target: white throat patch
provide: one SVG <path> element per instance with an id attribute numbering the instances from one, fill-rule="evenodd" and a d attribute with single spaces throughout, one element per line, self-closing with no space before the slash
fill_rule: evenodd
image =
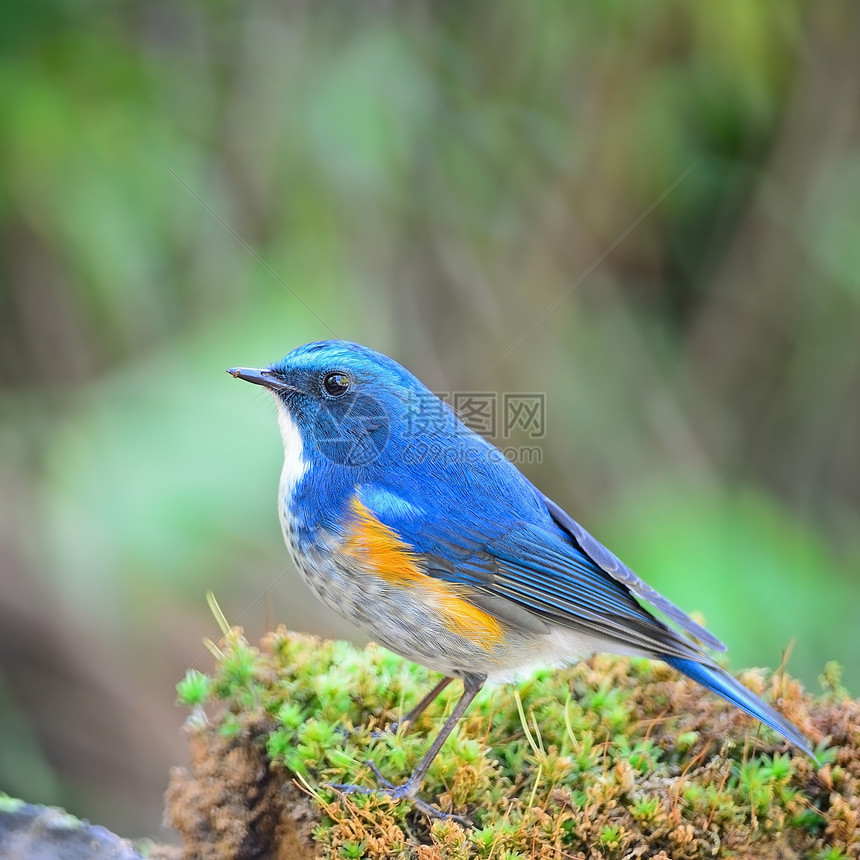
<path id="1" fill-rule="evenodd" d="M 309 464 L 303 455 L 303 444 L 301 434 L 297 424 L 290 414 L 287 408 L 275 397 L 278 424 L 284 447 L 284 461 L 280 483 L 281 497 L 286 501 L 291 498 L 296 485 L 306 472 Z"/>

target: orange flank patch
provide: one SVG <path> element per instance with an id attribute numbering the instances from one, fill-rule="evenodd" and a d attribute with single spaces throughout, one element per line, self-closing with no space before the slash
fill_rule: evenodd
<path id="1" fill-rule="evenodd" d="M 355 562 L 357 568 L 379 577 L 391 585 L 422 590 L 426 596 L 429 608 L 439 613 L 448 629 L 468 639 L 487 646 L 496 644 L 502 639 L 503 633 L 501 622 L 493 616 L 476 607 L 458 595 L 458 586 L 431 577 L 423 572 L 420 557 L 390 528 L 381 522 L 357 498 L 353 498 L 351 505 L 353 516 L 339 552 Z"/>

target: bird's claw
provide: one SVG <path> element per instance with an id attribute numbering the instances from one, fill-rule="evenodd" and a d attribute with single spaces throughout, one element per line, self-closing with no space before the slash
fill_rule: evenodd
<path id="1" fill-rule="evenodd" d="M 400 719 L 388 724 L 385 728 L 377 729 L 370 732 L 370 737 L 374 739 L 378 739 L 390 736 L 396 735 L 402 727 L 406 727 L 407 729 L 411 726 L 411 722 L 404 719 Z"/>
<path id="2" fill-rule="evenodd" d="M 381 772 L 373 761 L 368 760 L 366 763 L 373 771 L 379 782 L 387 789 L 392 792 L 395 792 L 399 789 L 404 789 L 411 788 L 409 781 L 401 786 L 395 786 L 381 774 Z M 404 791 L 402 797 L 407 797 L 408 795 Z M 415 790 L 417 793 L 417 786 Z M 401 799 L 399 796 L 397 799 Z"/>
<path id="3" fill-rule="evenodd" d="M 396 724 L 380 729 L 375 729 L 370 732 L 370 738 L 375 740 L 387 737 L 396 733 Z"/>
<path id="4" fill-rule="evenodd" d="M 400 721 L 396 721 L 383 728 L 375 729 L 369 731 L 369 737 L 374 740 L 392 736 L 396 734 L 401 723 Z M 336 733 L 345 739 L 350 739 L 359 736 L 362 730 L 362 727 L 347 728 L 342 725 L 340 725 L 335 728 Z"/>
<path id="5" fill-rule="evenodd" d="M 428 817 L 446 821 L 452 821 L 458 823 L 465 829 L 469 829 L 473 826 L 466 818 L 452 813 L 448 813 L 422 800 L 415 798 L 412 802 L 414 807 L 425 813 Z"/>
<path id="6" fill-rule="evenodd" d="M 452 813 L 448 813 L 416 797 L 419 787 L 410 780 L 397 787 L 383 776 L 374 762 L 368 760 L 367 765 L 371 768 L 381 785 L 377 787 L 370 787 L 351 784 L 343 784 L 327 783 L 326 787 L 333 789 L 345 795 L 358 794 L 367 795 L 374 794 L 387 796 L 396 802 L 403 800 L 410 800 L 414 807 L 420 810 L 430 817 L 459 823 L 464 827 L 470 827 L 469 822 L 462 817 Z"/>

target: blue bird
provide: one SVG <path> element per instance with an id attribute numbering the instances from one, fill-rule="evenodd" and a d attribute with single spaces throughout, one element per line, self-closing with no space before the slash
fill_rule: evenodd
<path id="1" fill-rule="evenodd" d="M 304 581 L 321 601 L 392 651 L 441 673 L 444 677 L 403 720 L 411 724 L 454 678 L 462 680 L 464 692 L 408 781 L 396 787 L 383 779 L 383 787 L 335 786 L 346 792 L 384 792 L 396 798 L 408 798 L 432 815 L 439 811 L 416 798 L 424 775 L 452 730 L 486 681 L 508 681 L 535 666 L 572 664 L 598 650 L 659 659 L 764 723 L 811 757 L 811 745 L 794 725 L 719 667 L 704 649 L 724 651 L 724 644 L 642 580 L 555 503 L 545 496 L 491 443 L 465 426 L 451 409 L 397 362 L 364 346 L 339 340 L 304 344 L 267 369 L 231 368 L 230 375 L 265 387 L 273 395 L 284 448 L 284 464 L 279 487 L 279 511 L 285 542 Z M 674 627 L 657 618 L 644 604 L 661 613 Z"/>

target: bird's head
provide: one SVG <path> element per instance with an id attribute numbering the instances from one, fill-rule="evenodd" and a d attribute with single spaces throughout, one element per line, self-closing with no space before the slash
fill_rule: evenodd
<path id="1" fill-rule="evenodd" d="M 321 341 L 298 347 L 281 360 L 263 369 L 236 367 L 227 371 L 233 376 L 265 387 L 272 393 L 278 409 L 279 424 L 287 454 L 297 445 L 297 433 L 305 460 L 324 459 L 335 466 L 374 469 L 385 450 L 386 461 L 409 445 L 415 434 L 428 431 L 427 420 L 420 428 L 416 419 L 436 410 L 437 425 L 429 430 L 445 433 L 456 420 L 450 410 L 410 373 L 394 361 L 364 346 L 344 341 Z"/>

